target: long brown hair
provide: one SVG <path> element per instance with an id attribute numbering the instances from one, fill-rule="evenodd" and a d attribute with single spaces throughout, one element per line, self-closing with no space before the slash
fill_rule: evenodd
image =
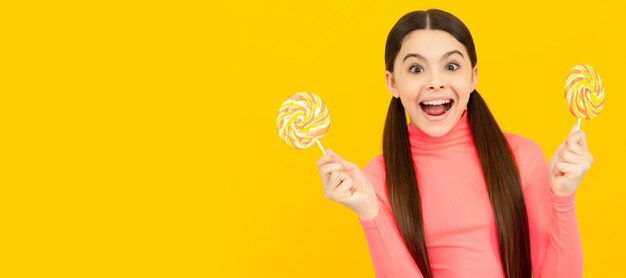
<path id="1" fill-rule="evenodd" d="M 527 214 L 518 170 L 507 141 L 487 105 L 475 89 L 471 94 L 467 107 L 469 126 L 482 168 L 496 223 L 501 263 L 503 270 L 507 278 L 524 278 L 531 277 L 530 249 Z M 414 163 L 409 142 L 405 111 L 400 99 L 392 97 L 385 124 L 383 140 L 383 153 L 386 171 L 387 193 L 400 233 L 414 260 L 425 278 L 433 278 L 429 260 L 424 234 L 420 196 L 418 188 Z M 467 27 L 455 16 L 444 11 L 433 9 L 425 11 L 417 11 L 409 13 L 400 18 L 390 31 L 386 41 L 385 56 L 386 70 L 393 72 L 394 61 L 400 49 L 404 37 L 412 31 L 420 29 L 442 30 L 450 34 L 464 45 L 469 55 L 473 68 L 478 61 L 472 37 Z"/>

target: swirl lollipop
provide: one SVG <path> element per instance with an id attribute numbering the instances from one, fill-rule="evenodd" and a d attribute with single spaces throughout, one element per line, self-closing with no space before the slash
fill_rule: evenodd
<path id="1" fill-rule="evenodd" d="M 277 127 L 279 135 L 285 142 L 288 145 L 297 149 L 304 149 L 309 148 L 315 141 L 325 156 L 326 153 L 318 138 L 322 138 L 329 129 L 330 119 L 328 109 L 319 96 L 308 92 L 300 92 L 293 95 L 281 104 L 277 118 Z"/>
<path id="2" fill-rule="evenodd" d="M 586 64 L 579 64 L 572 68 L 566 80 L 565 91 L 565 97 L 568 103 L 569 110 L 574 116 L 578 118 L 577 129 L 579 129 L 581 121 L 583 118 L 591 120 L 600 113 L 604 105 L 604 98 L 605 98 L 603 85 L 599 74 L 590 66 Z"/>

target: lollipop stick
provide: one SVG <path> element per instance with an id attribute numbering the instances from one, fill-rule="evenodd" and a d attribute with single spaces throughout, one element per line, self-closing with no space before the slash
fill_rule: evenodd
<path id="1" fill-rule="evenodd" d="M 580 130 L 580 126 L 582 118 L 578 118 L 577 126 L 576 130 Z"/>
<path id="2" fill-rule="evenodd" d="M 316 140 L 317 144 L 321 150 L 324 155 L 326 155 L 325 149 L 324 148 L 321 143 L 317 138 Z"/>

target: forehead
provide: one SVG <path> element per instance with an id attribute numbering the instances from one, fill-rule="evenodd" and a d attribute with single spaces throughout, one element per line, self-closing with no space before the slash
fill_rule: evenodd
<path id="1" fill-rule="evenodd" d="M 462 44 L 446 31 L 436 30 L 420 29 L 422 30 L 416 30 L 411 32 L 403 39 L 401 48 L 399 52 L 398 58 L 402 59 L 407 53 L 417 53 L 429 59 L 438 60 L 446 53 L 452 50 L 457 50 L 461 52 L 464 57 L 468 57 L 467 52 L 464 45 Z"/>

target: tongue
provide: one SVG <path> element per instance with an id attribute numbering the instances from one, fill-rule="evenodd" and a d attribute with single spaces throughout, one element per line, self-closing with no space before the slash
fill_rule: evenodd
<path id="1" fill-rule="evenodd" d="M 445 106 L 443 105 L 422 105 L 422 107 L 423 111 L 429 115 L 433 116 L 437 116 L 442 114 L 446 112 L 445 110 Z"/>

